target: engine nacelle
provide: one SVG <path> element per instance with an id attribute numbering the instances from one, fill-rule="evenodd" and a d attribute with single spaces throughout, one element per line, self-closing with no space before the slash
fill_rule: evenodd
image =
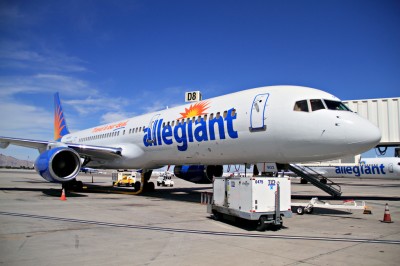
<path id="1" fill-rule="evenodd" d="M 35 162 L 35 170 L 45 179 L 50 182 L 62 183 L 72 180 L 80 173 L 81 163 L 79 154 L 72 149 L 64 147 L 58 147 L 46 151 L 42 153 L 38 157 Z"/>
<path id="2" fill-rule="evenodd" d="M 223 173 L 223 169 L 222 165 L 211 166 L 197 165 L 178 165 L 174 167 L 174 173 L 176 177 L 180 178 L 193 183 L 200 184 L 209 184 L 213 182 L 213 176 L 222 176 Z"/>

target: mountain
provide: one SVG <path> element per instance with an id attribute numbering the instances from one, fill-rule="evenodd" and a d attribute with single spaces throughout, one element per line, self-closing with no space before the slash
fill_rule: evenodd
<path id="1" fill-rule="evenodd" d="M 20 160 L 13 157 L 0 154 L 0 167 L 4 167 L 21 168 L 32 168 L 34 163 L 33 161 L 24 160 Z"/>

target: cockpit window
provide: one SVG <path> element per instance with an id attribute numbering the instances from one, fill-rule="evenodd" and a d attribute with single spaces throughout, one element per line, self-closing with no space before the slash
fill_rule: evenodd
<path id="1" fill-rule="evenodd" d="M 325 109 L 325 107 L 322 101 L 323 100 L 317 99 L 312 99 L 310 100 L 311 106 L 312 111 L 316 111 L 321 109 Z"/>
<path id="2" fill-rule="evenodd" d="M 308 107 L 307 100 L 296 101 L 294 108 L 294 111 L 300 111 L 307 112 L 309 111 Z"/>
<path id="3" fill-rule="evenodd" d="M 336 110 L 347 111 L 351 111 L 347 106 L 342 103 L 343 102 L 337 101 L 327 100 L 325 99 L 324 101 L 326 105 L 329 110 Z"/>

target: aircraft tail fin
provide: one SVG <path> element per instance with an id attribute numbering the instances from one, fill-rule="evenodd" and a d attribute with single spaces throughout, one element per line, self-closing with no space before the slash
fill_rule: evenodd
<path id="1" fill-rule="evenodd" d="M 60 141 L 63 136 L 68 134 L 70 133 L 67 127 L 64 113 L 61 104 L 59 96 L 59 95 L 58 91 L 54 96 L 54 140 L 59 141 Z"/>

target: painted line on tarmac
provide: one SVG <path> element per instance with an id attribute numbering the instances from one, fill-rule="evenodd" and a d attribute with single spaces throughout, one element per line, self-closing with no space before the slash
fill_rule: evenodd
<path id="1" fill-rule="evenodd" d="M 366 243 L 383 244 L 391 244 L 400 245 L 400 240 L 389 240 L 371 239 L 349 238 L 325 237 L 296 236 L 284 235 L 275 235 L 263 234 L 222 232 L 215 231 L 195 230 L 174 228 L 160 227 L 114 223 L 89 220 L 75 219 L 58 217 L 38 215 L 19 213 L 6 212 L 0 211 L 0 215 L 10 216 L 39 219 L 57 221 L 69 222 L 73 223 L 88 224 L 111 227 L 124 228 L 147 230 L 167 232 L 185 233 L 196 234 L 208 235 L 225 236 L 238 237 L 275 239 L 306 240 L 317 241 L 340 242 Z"/>

